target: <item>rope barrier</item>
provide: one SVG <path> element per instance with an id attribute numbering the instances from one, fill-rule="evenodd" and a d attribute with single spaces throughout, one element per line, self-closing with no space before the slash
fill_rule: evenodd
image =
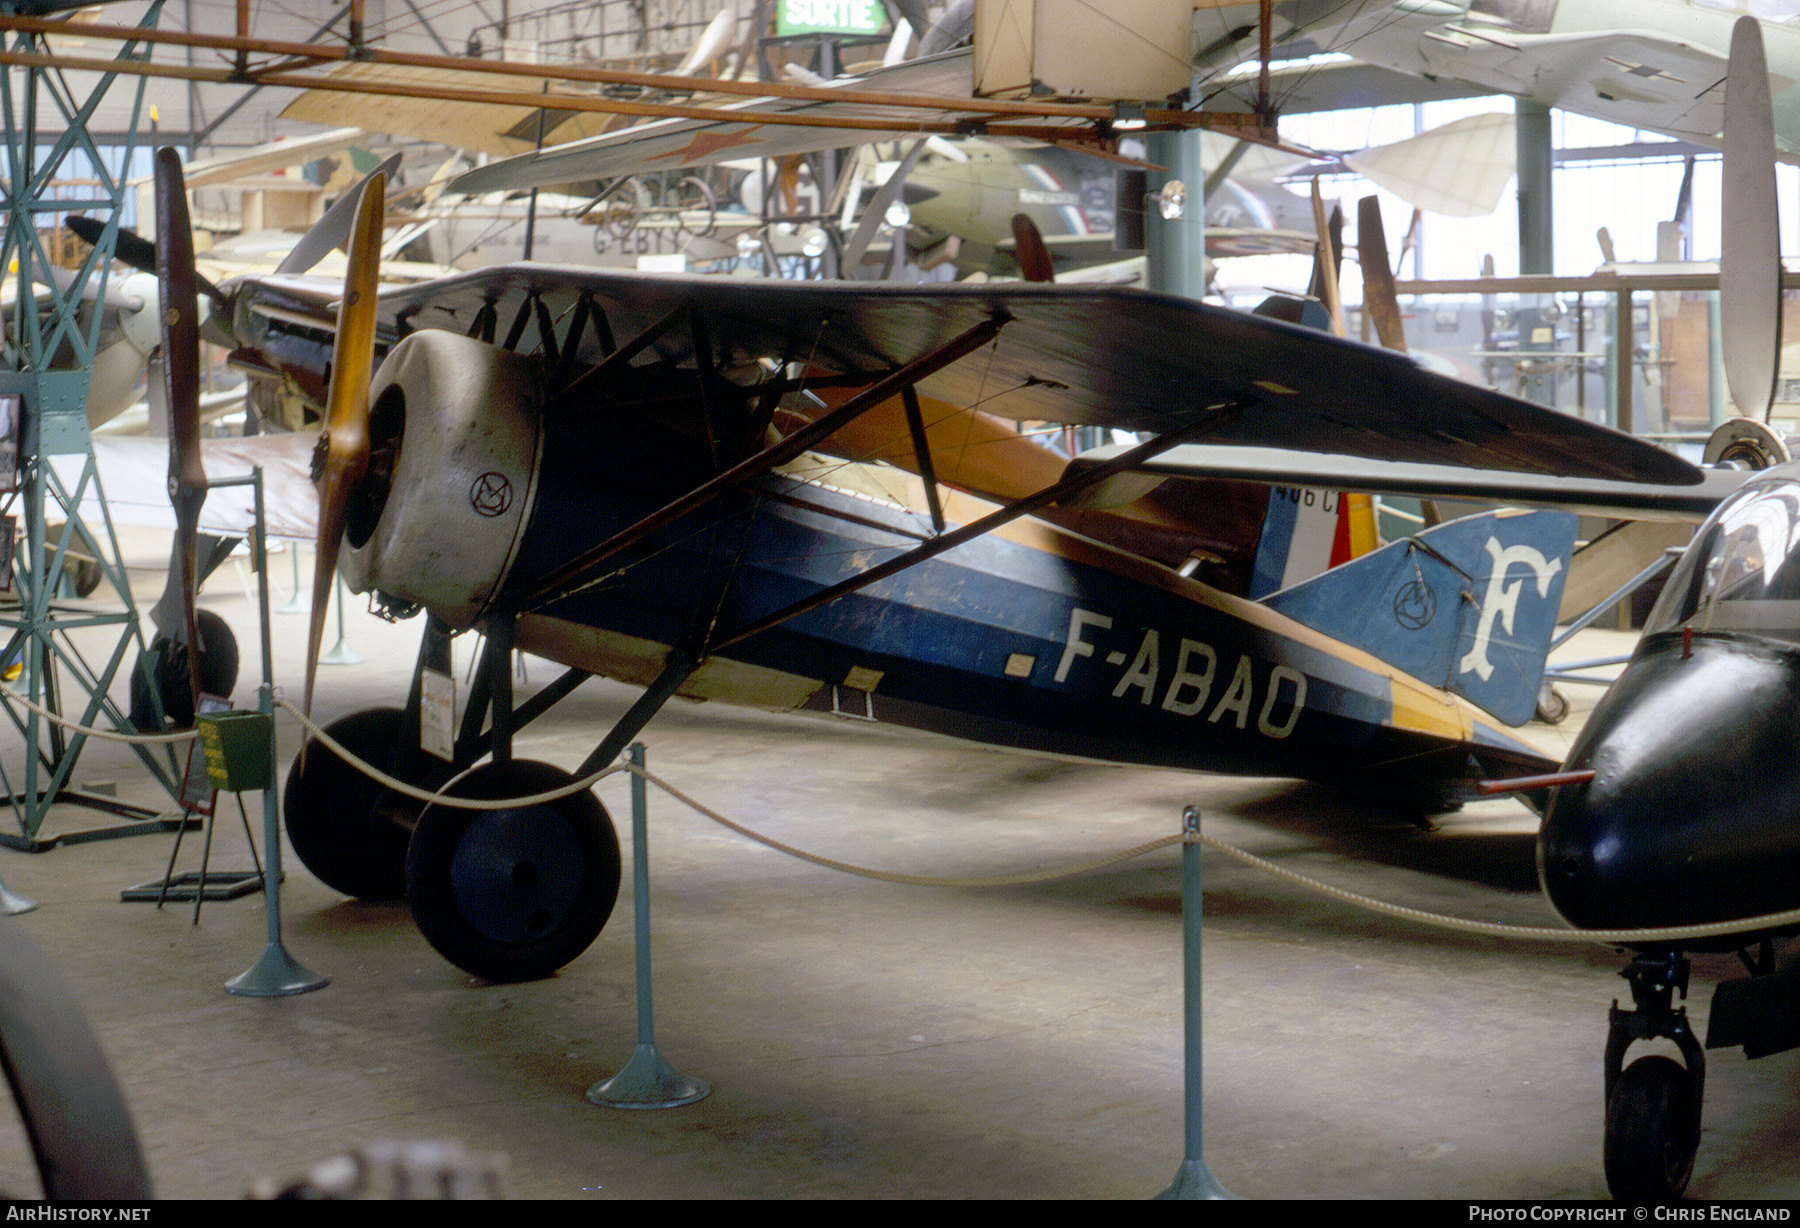
<path id="1" fill-rule="evenodd" d="M 119 731 L 105 730 L 81 725 L 33 702 L 8 687 L 4 692 L 7 699 L 17 702 L 33 712 L 59 726 L 76 733 L 102 740 L 134 744 L 170 744 L 189 741 L 197 736 L 197 730 L 192 729 L 166 734 L 127 734 Z"/>
<path id="2" fill-rule="evenodd" d="M 1460 932 L 1525 941 L 1645 945 L 1724 936 L 1800 924 L 1800 909 L 1710 924 L 1649 929 L 1599 930 L 1524 926 L 1478 921 L 1393 904 L 1344 889 L 1289 869 L 1204 833 L 1188 836 L 1173 834 L 1109 855 L 1050 870 L 974 877 L 938 877 L 898 874 L 831 859 L 798 849 L 727 818 L 646 769 L 622 761 L 558 788 L 517 798 L 499 799 L 454 798 L 418 787 L 384 772 L 354 755 L 285 699 L 277 699 L 277 705 L 295 717 L 307 733 L 368 777 L 403 795 L 431 804 L 478 810 L 514 809 L 543 804 L 586 790 L 605 778 L 620 772 L 633 773 L 700 814 L 750 840 L 818 866 L 881 881 L 920 886 L 985 887 L 1032 884 L 1070 877 L 1127 861 L 1175 843 L 1198 842 L 1251 867 L 1317 893 L 1375 913 Z M 460 775 L 442 788 L 451 788 Z"/>

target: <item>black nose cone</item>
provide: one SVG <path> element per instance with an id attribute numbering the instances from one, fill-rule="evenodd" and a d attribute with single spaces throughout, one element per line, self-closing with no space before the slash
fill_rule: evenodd
<path id="1" fill-rule="evenodd" d="M 1737 919 L 1800 906 L 1800 650 L 1751 636 L 1695 635 L 1689 657 L 1678 632 L 1651 637 L 1590 719 L 1565 766 L 1596 770 L 1591 784 L 1560 788 L 1542 824 L 1538 848 L 1540 879 L 1550 901 L 1572 925 L 1594 929 L 1648 928 Z"/>

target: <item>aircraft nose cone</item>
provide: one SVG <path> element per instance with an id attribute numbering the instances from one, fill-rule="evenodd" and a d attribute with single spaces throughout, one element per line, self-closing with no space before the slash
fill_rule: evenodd
<path id="1" fill-rule="evenodd" d="M 1560 788 L 1541 826 L 1538 848 L 1540 879 L 1551 904 L 1573 925 L 1595 929 L 1664 927 L 1755 916 L 1800 904 L 1800 651 L 1750 637 L 1696 636 L 1685 658 L 1679 632 L 1651 637 L 1590 719 L 1569 757 L 1568 770 L 1595 769 L 1591 784 Z"/>

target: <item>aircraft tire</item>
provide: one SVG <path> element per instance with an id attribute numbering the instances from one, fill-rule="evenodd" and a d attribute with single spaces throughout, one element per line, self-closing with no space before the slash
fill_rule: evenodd
<path id="1" fill-rule="evenodd" d="M 211 610 L 201 610 L 195 615 L 201 647 L 201 687 L 206 694 L 230 697 L 239 673 L 240 657 L 235 635 L 223 618 Z M 167 728 L 184 729 L 194 725 L 194 713 L 185 647 L 160 634 L 150 644 L 159 661 L 155 673 L 156 694 Z M 142 667 L 132 669 L 129 686 L 130 703 L 129 720 L 141 732 L 164 732 L 157 723 L 151 701 L 150 683 Z"/>
<path id="2" fill-rule="evenodd" d="M 716 230 L 717 203 L 713 193 L 704 180 L 696 176 L 683 177 L 674 190 L 677 244 L 682 244 L 691 238 L 711 236 Z M 688 225 L 689 215 L 700 215 L 692 219 L 696 225 Z"/>
<path id="3" fill-rule="evenodd" d="M 1664 1203 L 1679 1200 L 1691 1176 L 1699 1141 L 1699 1115 L 1688 1071 L 1679 1063 L 1661 1054 L 1640 1058 L 1622 1072 L 1607 1103 L 1605 1120 L 1604 1167 L 1609 1189 L 1617 1201 L 1640 1203 Z"/>
<path id="4" fill-rule="evenodd" d="M 616 901 L 620 876 L 619 844 L 610 816 L 590 791 L 584 790 L 550 802 L 498 811 L 431 806 L 419 818 L 406 859 L 407 893 L 415 921 L 434 948 L 454 965 L 491 982 L 514 982 L 547 977 L 583 953 L 603 929 Z M 453 794 L 495 799 L 526 796 L 556 789 L 575 779 L 559 768 L 539 762 L 518 760 L 482 766 L 455 784 Z"/>
<path id="5" fill-rule="evenodd" d="M 0 927 L 0 1063 L 35 1160 L 44 1198 L 54 1200 L 146 1200 L 154 1192 L 134 1124 L 113 1070 L 68 985 L 49 960 L 21 931 L 11 925 Z M 31 1197 L 28 1193 L 7 1189 L 5 1198 Z"/>
<path id="6" fill-rule="evenodd" d="M 405 867 L 411 828 L 424 804 L 382 786 L 313 738 L 291 767 L 282 799 L 288 838 L 296 854 L 311 873 L 332 889 L 365 900 L 399 899 L 406 891 Z M 397 772 L 404 714 L 396 708 L 377 708 L 354 713 L 325 726 L 325 731 L 358 758 L 421 787 L 436 789 L 452 772 L 449 764 L 420 753 L 407 772 Z"/>
<path id="7" fill-rule="evenodd" d="M 1534 712 L 1534 718 L 1541 723 L 1552 725 L 1560 724 L 1567 716 L 1571 706 L 1567 698 L 1558 688 L 1546 683 L 1540 689 Z"/>

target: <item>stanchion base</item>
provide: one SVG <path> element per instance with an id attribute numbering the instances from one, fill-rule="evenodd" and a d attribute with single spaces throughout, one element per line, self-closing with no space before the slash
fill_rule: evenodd
<path id="1" fill-rule="evenodd" d="M 668 1065 L 653 1044 L 639 1044 L 623 1069 L 612 1077 L 591 1087 L 585 1095 L 589 1101 L 599 1106 L 632 1109 L 659 1109 L 676 1107 L 695 1102 L 708 1096 L 711 1090 L 709 1083 L 682 1074 Z"/>
<path id="2" fill-rule="evenodd" d="M 242 996 L 263 997 L 288 996 L 320 989 L 330 984 L 330 978 L 313 973 L 296 962 L 278 941 L 268 944 L 252 968 L 227 982 L 226 992 Z"/>
<path id="3" fill-rule="evenodd" d="M 1237 1196 L 1226 1191 L 1212 1175 L 1203 1160 L 1188 1160 L 1183 1162 L 1173 1182 L 1161 1192 L 1154 1196 L 1153 1200 L 1239 1200 Z"/>
<path id="4" fill-rule="evenodd" d="M 18 915 L 35 910 L 38 906 L 37 902 L 17 894 L 0 881 L 0 915 Z"/>
<path id="5" fill-rule="evenodd" d="M 366 663 L 366 659 L 349 646 L 345 640 L 339 640 L 332 650 L 319 658 L 319 665 L 342 666 L 355 665 Z"/>
<path id="6" fill-rule="evenodd" d="M 165 880 L 152 880 L 120 890 L 120 902 L 192 902 L 199 891 L 204 890 L 204 899 L 209 902 L 233 900 L 264 890 L 264 875 L 255 871 L 183 871 Z"/>

